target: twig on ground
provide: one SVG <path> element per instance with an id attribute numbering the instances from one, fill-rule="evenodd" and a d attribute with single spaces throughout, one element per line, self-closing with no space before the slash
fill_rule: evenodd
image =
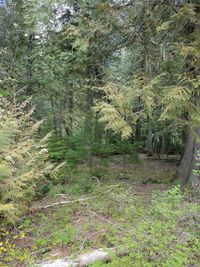
<path id="1" fill-rule="evenodd" d="M 68 199 L 68 196 L 65 194 L 59 194 L 56 196 L 61 197 L 67 199 Z"/>
<path id="2" fill-rule="evenodd" d="M 74 200 L 62 201 L 60 201 L 47 205 L 34 208 L 32 209 L 35 210 L 39 210 L 48 208 L 64 204 L 67 204 L 79 202 L 84 202 L 84 201 L 98 197 L 98 196 L 93 195 L 93 196 L 82 198 Z M 120 185 L 121 184 L 117 184 L 110 186 L 110 188 L 103 193 L 108 193 L 112 191 L 114 187 L 119 187 Z M 59 194 L 60 197 L 65 198 L 67 199 L 67 195 L 63 194 Z"/>
<path id="3" fill-rule="evenodd" d="M 90 196 L 92 197 L 87 197 L 75 200 L 65 201 L 61 201 L 57 202 L 44 206 L 38 207 L 36 208 L 37 210 L 44 209 L 51 207 L 52 207 L 63 204 L 68 204 L 77 202 L 81 202 L 94 198 L 94 196 Z"/>

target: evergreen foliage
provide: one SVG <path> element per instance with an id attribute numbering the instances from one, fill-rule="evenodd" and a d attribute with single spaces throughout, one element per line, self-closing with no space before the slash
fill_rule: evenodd
<path id="1" fill-rule="evenodd" d="M 48 135 L 39 141 L 36 141 L 37 133 L 42 121 L 36 122 L 32 119 L 34 109 L 28 107 L 30 100 L 25 101 L 20 104 L 16 103 L 17 102 L 11 103 L 1 96 L 0 101 L 0 144 L 1 148 L 0 159 L 0 215 L 8 222 L 12 223 L 16 222 L 28 207 L 30 203 L 34 198 L 36 191 L 39 190 L 38 186 L 45 182 L 47 175 L 49 175 L 53 168 L 53 165 L 47 161 L 48 155 L 48 151 L 46 147 L 49 136 Z"/>

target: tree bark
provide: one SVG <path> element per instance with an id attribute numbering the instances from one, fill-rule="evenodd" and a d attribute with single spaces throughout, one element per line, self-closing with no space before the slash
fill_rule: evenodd
<path id="1" fill-rule="evenodd" d="M 90 173 L 92 170 L 92 150 L 91 152 L 92 146 L 92 120 L 93 122 L 92 110 L 91 110 L 93 103 L 93 93 L 91 88 L 88 88 L 86 94 L 86 109 L 84 133 L 85 131 L 85 145 L 87 157 L 87 162 L 90 169 Z"/>
<path id="2" fill-rule="evenodd" d="M 194 173 L 194 170 L 199 170 L 199 166 L 197 166 L 198 159 L 197 158 L 197 152 L 200 151 L 200 140 L 199 142 L 200 134 L 200 126 L 196 131 L 196 135 L 193 135 L 191 131 L 188 133 L 186 147 L 178 168 L 178 175 L 182 180 L 184 184 L 188 183 L 189 182 L 195 190 L 198 189 L 199 191 L 200 187 L 200 175 Z"/>
<path id="3" fill-rule="evenodd" d="M 141 140 L 141 122 L 139 118 L 138 118 L 136 123 L 135 134 L 135 141 L 138 142 Z"/>
<path id="4" fill-rule="evenodd" d="M 153 140 L 152 136 L 153 136 L 152 126 L 151 122 L 152 123 L 149 117 L 148 118 L 148 123 L 147 138 L 147 155 L 149 156 L 153 156 Z"/>
<path id="5" fill-rule="evenodd" d="M 74 113 L 73 115 L 74 103 L 74 97 L 73 84 L 72 84 L 69 90 L 68 90 L 65 102 L 66 102 L 65 105 L 67 105 L 68 109 L 67 111 L 68 113 L 68 121 L 64 120 L 65 128 L 66 133 L 68 137 L 73 135 L 73 117 Z"/>
<path id="6" fill-rule="evenodd" d="M 32 34 L 30 34 L 28 38 L 28 54 L 27 71 L 27 91 L 28 95 L 32 95 L 33 91 L 33 83 L 32 85 L 33 73 L 32 64 L 33 64 L 32 53 L 33 47 L 34 35 Z"/>

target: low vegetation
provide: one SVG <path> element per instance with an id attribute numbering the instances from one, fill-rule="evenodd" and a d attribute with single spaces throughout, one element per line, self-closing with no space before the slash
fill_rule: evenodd
<path id="1" fill-rule="evenodd" d="M 96 262 L 92 266 L 146 266 L 198 266 L 200 246 L 199 237 L 199 231 L 200 209 L 197 201 L 191 195 L 189 190 L 182 191 L 179 185 L 171 184 L 171 175 L 168 170 L 169 162 L 163 161 L 162 173 L 166 175 L 164 180 L 157 183 L 145 183 L 145 175 L 155 180 L 157 173 L 151 169 L 152 160 L 146 159 L 139 163 L 133 163 L 127 170 L 128 177 L 118 177 L 118 173 L 123 170 L 123 166 L 119 169 L 118 161 L 124 157 L 114 157 L 109 159 L 111 165 L 107 167 L 106 175 L 99 178 L 99 182 L 91 176 L 85 164 L 79 165 L 77 170 L 71 172 L 71 177 L 64 183 L 50 186 L 44 198 L 35 202 L 28 214 L 21 218 L 18 227 L 10 228 L 3 228 L 1 235 L 0 252 L 2 257 L 1 266 L 10 266 L 14 265 L 19 266 L 34 266 L 34 263 L 45 260 L 69 257 L 74 258 L 79 254 L 101 248 L 108 249 L 112 248 L 115 252 L 107 262 Z M 154 159 L 154 167 L 161 162 Z M 146 174 L 141 175 L 143 168 L 146 168 Z M 111 166 L 115 167 L 114 171 Z"/>

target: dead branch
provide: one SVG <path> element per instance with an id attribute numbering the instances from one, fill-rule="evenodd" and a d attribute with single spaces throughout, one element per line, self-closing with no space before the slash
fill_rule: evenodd
<path id="1" fill-rule="evenodd" d="M 56 206 L 58 205 L 67 204 L 73 203 L 86 201 L 95 197 L 93 196 L 89 197 L 88 197 L 75 200 L 65 201 L 60 201 L 44 206 L 38 207 L 36 208 L 37 210 L 44 209 Z"/>
<path id="2" fill-rule="evenodd" d="M 67 204 L 79 202 L 83 202 L 88 200 L 91 199 L 98 197 L 96 196 L 89 196 L 91 197 L 87 197 L 74 200 L 62 201 L 60 201 L 47 205 L 33 208 L 33 210 L 37 210 L 46 209 L 52 207 L 59 206 L 57 205 Z M 103 193 L 107 193 L 112 191 L 114 187 L 119 187 L 119 184 L 115 184 L 115 185 L 110 186 L 110 188 L 106 191 Z M 67 195 L 63 194 L 59 194 L 59 196 L 63 198 L 67 198 Z"/>

